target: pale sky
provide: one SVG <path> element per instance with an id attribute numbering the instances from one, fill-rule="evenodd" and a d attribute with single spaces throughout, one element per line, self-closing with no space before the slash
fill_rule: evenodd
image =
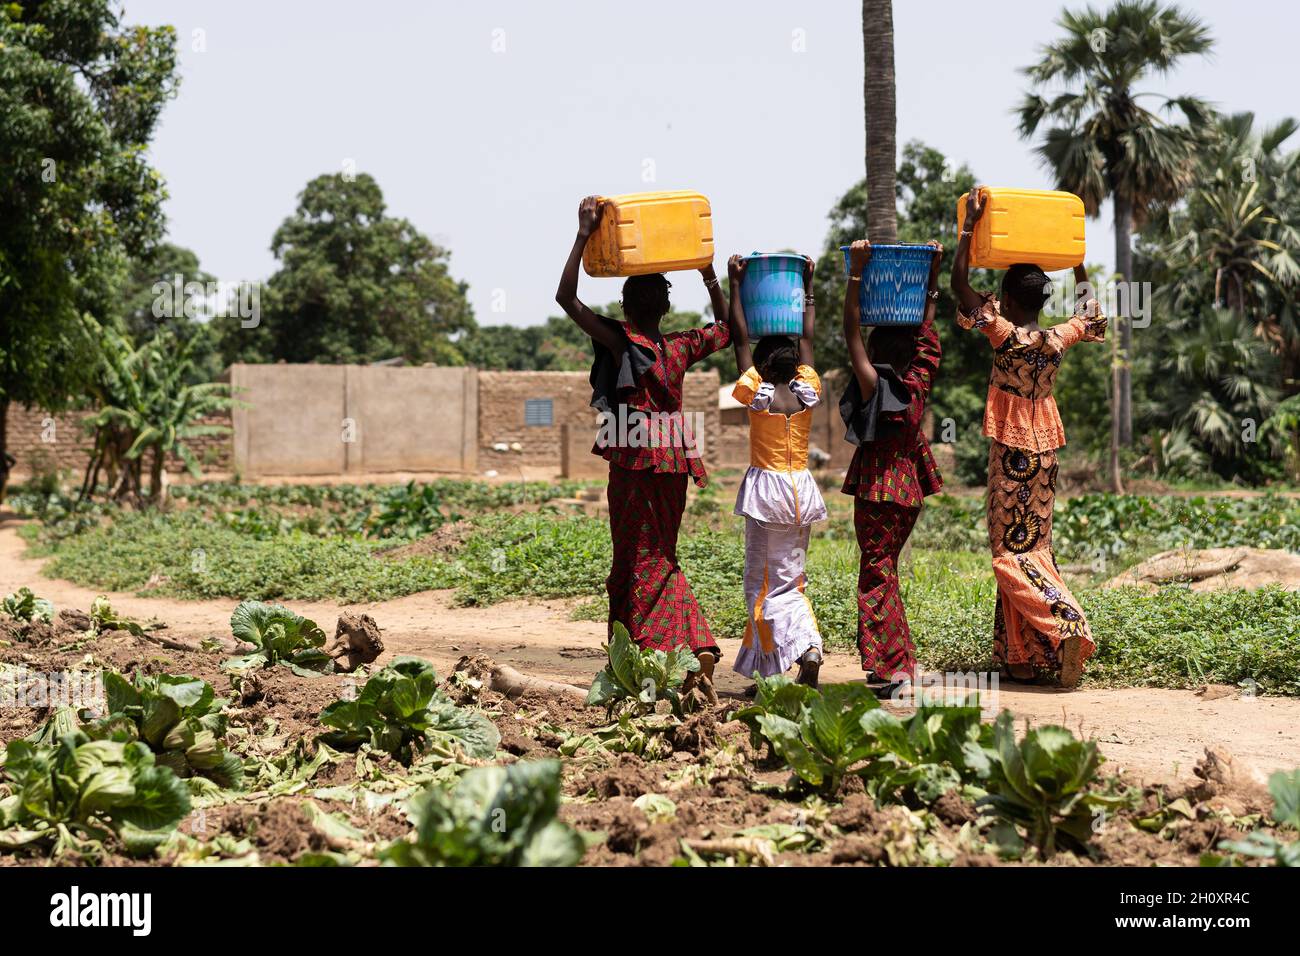
<path id="1" fill-rule="evenodd" d="M 309 179 L 350 162 L 378 180 L 391 214 L 405 217 L 451 252 L 451 273 L 466 282 L 479 323 L 531 325 L 558 311 L 552 296 L 576 227 L 577 201 L 586 194 L 668 189 L 698 189 L 712 200 L 719 272 L 728 253 L 790 248 L 819 253 L 831 204 L 864 173 L 860 0 L 691 0 L 623 4 L 595 0 L 414 2 L 410 0 L 126 0 L 126 22 L 173 23 L 181 40 L 182 90 L 163 115 L 151 157 L 168 182 L 170 239 L 197 252 L 203 269 L 226 281 L 267 279 L 276 268 L 269 240 Z M 1016 131 L 1012 109 L 1027 86 L 1017 69 L 1034 61 L 1038 45 L 1055 37 L 1060 4 L 1041 0 L 894 0 L 899 144 L 921 138 L 992 185 L 1044 188 L 1052 184 Z M 1299 5 L 1275 0 L 1185 0 L 1181 5 L 1209 22 L 1218 44 L 1211 61 L 1193 60 L 1168 79 L 1168 92 L 1201 94 L 1226 111 L 1252 109 L 1263 123 L 1300 112 Z M 1088 223 L 1089 262 L 1113 263 L 1109 216 Z M 696 276 L 678 275 L 672 293 L 676 307 L 701 309 L 708 300 Z M 582 275 L 580 294 L 591 304 L 617 300 L 621 281 Z"/>

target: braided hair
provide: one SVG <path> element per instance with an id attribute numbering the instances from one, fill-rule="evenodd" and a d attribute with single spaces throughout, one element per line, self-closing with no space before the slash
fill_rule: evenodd
<path id="1" fill-rule="evenodd" d="M 867 338 L 866 345 L 870 362 L 874 364 L 884 364 L 889 366 L 900 376 L 904 375 L 915 357 L 917 328 L 908 326 L 880 326 L 872 329 Z"/>
<path id="2" fill-rule="evenodd" d="M 1007 270 L 1003 278 L 1001 295 L 1003 299 L 1011 298 L 1025 313 L 1036 316 L 1043 308 L 1051 293 L 1051 280 L 1037 265 L 1021 263 L 1013 265 Z"/>
<path id="3" fill-rule="evenodd" d="M 622 293 L 622 304 L 625 315 L 635 317 L 638 321 L 656 322 L 670 311 L 669 293 L 671 284 L 663 274 L 646 274 L 629 277 L 624 283 Z"/>
<path id="4" fill-rule="evenodd" d="M 798 363 L 798 349 L 795 341 L 792 337 L 777 335 L 769 335 L 761 338 L 753 350 L 753 362 L 764 382 L 787 383 L 796 378 Z"/>

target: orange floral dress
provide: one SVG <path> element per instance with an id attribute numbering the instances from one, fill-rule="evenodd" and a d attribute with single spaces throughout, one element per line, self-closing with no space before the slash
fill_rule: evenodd
<path id="1" fill-rule="evenodd" d="M 1057 449 L 1066 445 L 1065 434 L 1052 389 L 1064 353 L 1078 341 L 1103 342 L 1107 319 L 1090 299 L 1083 313 L 1049 329 L 1020 329 L 1002 315 L 998 301 L 990 293 L 972 314 L 957 313 L 959 326 L 984 332 L 995 352 L 982 431 L 991 438 L 987 522 L 998 596 L 994 622 L 995 656 L 1001 666 L 1016 665 L 1048 678 L 1061 670 L 1060 642 L 1068 637 L 1081 638 L 1080 659 L 1084 660 L 1096 650 L 1087 619 L 1058 572 L 1051 544 L 1051 526 L 1058 468 Z"/>

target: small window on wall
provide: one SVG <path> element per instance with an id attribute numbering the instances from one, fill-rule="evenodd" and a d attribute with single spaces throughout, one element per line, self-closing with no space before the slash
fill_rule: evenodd
<path id="1" fill-rule="evenodd" d="M 553 399 L 525 399 L 525 426 L 553 426 Z"/>

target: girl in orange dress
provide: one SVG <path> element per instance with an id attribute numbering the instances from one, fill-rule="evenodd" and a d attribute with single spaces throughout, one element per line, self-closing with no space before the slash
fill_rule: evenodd
<path id="1" fill-rule="evenodd" d="M 984 435 L 991 437 L 987 523 L 998 594 L 994 625 L 994 651 L 1006 679 L 1055 683 L 1064 687 L 1075 687 L 1095 646 L 1085 615 L 1059 574 L 1051 545 L 1051 525 L 1058 467 L 1057 450 L 1067 442 L 1053 393 L 1054 380 L 1066 350 L 1078 342 L 1103 342 L 1107 322 L 1095 299 L 1082 300 L 1089 286 L 1083 266 L 1074 268 L 1081 299 L 1073 319 L 1049 328 L 1040 328 L 1037 318 L 1050 293 L 1050 280 L 1036 265 L 1014 264 L 1004 275 L 1000 297 L 974 292 L 968 281 L 970 240 L 986 203 L 981 189 L 971 190 L 953 267 L 952 288 L 959 301 L 957 321 L 962 328 L 981 330 L 995 350 L 983 426 Z"/>

